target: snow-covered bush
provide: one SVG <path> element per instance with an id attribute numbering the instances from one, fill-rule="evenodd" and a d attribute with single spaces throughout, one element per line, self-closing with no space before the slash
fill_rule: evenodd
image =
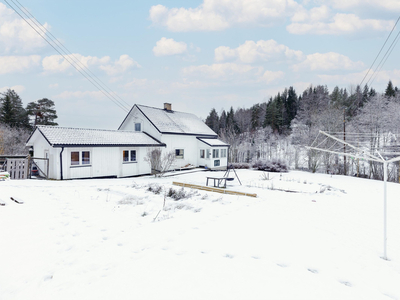
<path id="1" fill-rule="evenodd" d="M 287 164 L 280 160 L 258 160 L 254 163 L 253 163 L 252 167 L 258 170 L 260 170 L 270 172 L 287 172 L 288 170 Z"/>
<path id="2" fill-rule="evenodd" d="M 183 199 L 187 199 L 199 193 L 197 191 L 193 191 L 187 192 L 182 188 L 178 190 L 176 190 L 172 188 L 170 188 L 167 192 L 167 197 L 169 197 L 175 200 L 176 201 Z"/>
<path id="3" fill-rule="evenodd" d="M 156 183 L 152 183 L 151 185 L 150 183 L 147 189 L 149 191 L 154 193 L 155 194 L 159 194 L 163 191 L 163 187 L 160 185 Z"/>
<path id="4" fill-rule="evenodd" d="M 248 163 L 231 163 L 230 165 L 235 169 L 250 169 L 251 165 Z"/>

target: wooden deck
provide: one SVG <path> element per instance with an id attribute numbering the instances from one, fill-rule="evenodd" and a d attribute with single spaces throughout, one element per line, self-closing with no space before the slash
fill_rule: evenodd
<path id="1" fill-rule="evenodd" d="M 233 195 L 238 195 L 252 197 L 257 197 L 257 194 L 247 193 L 246 193 L 219 188 L 214 187 L 204 186 L 192 184 L 187 183 L 173 182 L 173 185 L 190 188 L 219 193 Z"/>

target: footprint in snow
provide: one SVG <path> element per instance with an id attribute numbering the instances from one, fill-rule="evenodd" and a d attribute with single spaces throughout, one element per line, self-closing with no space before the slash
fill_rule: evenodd
<path id="1" fill-rule="evenodd" d="M 346 281 L 339 281 L 340 283 L 346 285 L 344 286 L 352 287 L 352 284 L 350 282 Z"/>
<path id="2" fill-rule="evenodd" d="M 318 270 L 309 268 L 307 270 L 312 273 L 317 274 L 318 272 Z"/>
<path id="3" fill-rule="evenodd" d="M 230 259 L 234 258 L 234 255 L 228 253 L 223 256 L 226 258 L 230 258 Z"/>
<path id="4" fill-rule="evenodd" d="M 286 264 L 281 263 L 277 263 L 278 266 L 284 268 L 288 267 L 287 266 Z"/>

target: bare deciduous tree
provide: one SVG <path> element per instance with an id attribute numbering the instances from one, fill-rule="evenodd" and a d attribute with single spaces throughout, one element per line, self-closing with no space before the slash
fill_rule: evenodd
<path id="1" fill-rule="evenodd" d="M 171 169 L 171 167 L 175 161 L 176 159 L 174 151 L 167 152 L 163 154 L 161 148 L 148 148 L 147 151 L 146 155 L 144 159 L 146 161 L 150 164 L 151 169 L 151 173 L 155 175 L 157 177 L 162 177 L 165 173 L 166 172 Z"/>

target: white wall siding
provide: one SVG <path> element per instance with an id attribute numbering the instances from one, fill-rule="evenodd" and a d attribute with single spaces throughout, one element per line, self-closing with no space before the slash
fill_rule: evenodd
<path id="1" fill-rule="evenodd" d="M 139 110 L 137 107 L 134 107 L 132 111 L 127 117 L 123 123 L 120 127 L 119 130 L 130 131 L 135 131 L 135 123 L 141 123 L 141 128 L 142 132 L 146 132 L 147 133 L 153 137 L 159 140 L 161 139 L 161 134 L 150 122 Z"/>

